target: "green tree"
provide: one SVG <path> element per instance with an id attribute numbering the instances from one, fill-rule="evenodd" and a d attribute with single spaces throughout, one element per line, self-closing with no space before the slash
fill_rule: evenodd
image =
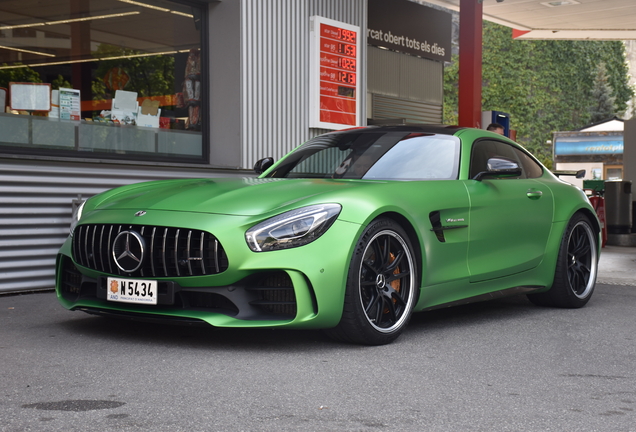
<path id="1" fill-rule="evenodd" d="M 51 83 L 51 89 L 68 88 L 72 88 L 72 87 L 71 83 L 66 80 L 63 76 L 58 74 L 58 77 L 54 79 Z"/>
<path id="2" fill-rule="evenodd" d="M 32 69 L 27 66 L 9 69 L 0 69 L 0 87 L 8 88 L 9 82 L 24 82 L 41 83 L 42 80 L 38 72 Z M 3 62 L 3 66 L 7 66 L 7 64 Z"/>
<path id="3" fill-rule="evenodd" d="M 612 118 L 616 114 L 615 103 L 615 97 L 611 96 L 612 90 L 609 84 L 605 65 L 604 63 L 600 63 L 597 68 L 592 91 L 592 97 L 593 103 L 590 109 L 591 115 L 591 122 L 595 123 Z"/>
<path id="4" fill-rule="evenodd" d="M 553 40 L 537 41 L 513 40 L 512 29 L 488 22 L 484 22 L 483 32 L 482 109 L 508 112 L 511 116 L 511 128 L 517 130 L 517 140 L 541 159 L 546 165 L 551 165 L 551 147 L 546 144 L 554 131 L 579 129 L 591 122 L 590 108 L 593 103 L 592 91 L 597 68 L 602 63 L 606 64 L 608 84 L 611 89 L 611 96 L 615 98 L 616 112 L 623 113 L 634 92 L 629 86 L 624 44 L 619 41 L 563 41 Z M 457 66 L 455 62 L 445 68 L 444 122 L 455 123 L 452 117 L 457 115 Z"/>
<path id="5" fill-rule="evenodd" d="M 446 65 L 444 69 L 444 76 L 443 89 L 444 93 L 443 108 L 443 122 L 446 124 L 458 125 L 458 92 L 459 70 L 458 54 L 453 54 L 451 58 L 451 63 Z"/>
<path id="6" fill-rule="evenodd" d="M 109 90 L 103 81 L 106 76 L 113 68 L 121 68 L 129 77 L 129 81 L 125 84 L 124 90 L 137 92 L 139 97 L 168 95 L 174 93 L 174 57 L 170 55 L 161 55 L 139 56 L 140 52 L 133 50 L 100 43 L 93 55 L 101 60 L 95 73 L 95 79 L 92 84 L 93 96 L 94 100 L 108 99 L 114 96 L 114 91 Z M 114 58 L 109 61 L 109 57 Z"/>

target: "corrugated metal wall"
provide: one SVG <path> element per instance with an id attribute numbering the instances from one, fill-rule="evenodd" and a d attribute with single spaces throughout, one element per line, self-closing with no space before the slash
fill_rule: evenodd
<path id="1" fill-rule="evenodd" d="M 325 131 L 308 128 L 309 84 L 309 20 L 312 15 L 317 15 L 362 27 L 361 34 L 366 39 L 367 0 L 243 0 L 241 13 L 242 45 L 242 135 L 243 145 L 242 166 L 251 167 L 257 159 L 268 156 L 278 159 L 306 140 Z M 366 64 L 366 43 L 362 43 L 361 63 Z M 362 91 L 361 110 L 366 108 L 365 95 Z M 361 69 L 361 88 L 365 88 L 366 80 Z"/>
<path id="2" fill-rule="evenodd" d="M 244 172 L 221 172 L 208 169 L 159 167 L 116 164 L 67 163 L 46 161 L 0 159 L 0 293 L 54 288 L 55 258 L 58 250 L 68 235 L 72 214 L 72 201 L 80 195 L 85 199 L 107 189 L 122 185 L 143 181 L 168 178 L 226 176 L 248 174 Z"/>
<path id="3" fill-rule="evenodd" d="M 443 89 L 443 63 L 368 46 L 367 92 L 372 95 L 372 110 L 368 115 L 375 119 L 405 119 L 410 122 L 433 123 L 442 123 Z"/>
<path id="4" fill-rule="evenodd" d="M 441 105 L 436 105 L 404 99 L 395 98 L 374 94 L 372 96 L 372 114 L 374 119 L 399 119 L 403 120 L 407 123 L 416 123 L 441 124 L 443 114 Z"/>

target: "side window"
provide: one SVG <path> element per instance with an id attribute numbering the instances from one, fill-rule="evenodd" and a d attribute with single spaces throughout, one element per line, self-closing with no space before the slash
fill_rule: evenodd
<path id="1" fill-rule="evenodd" d="M 470 178 L 474 178 L 479 173 L 487 170 L 487 162 L 490 158 L 503 155 L 499 154 L 496 141 L 482 140 L 474 143 L 472 150 L 470 169 Z"/>
<path id="2" fill-rule="evenodd" d="M 540 164 L 539 164 L 527 154 L 517 149 L 514 150 L 517 152 L 522 165 L 522 168 L 527 178 L 533 179 L 534 178 L 540 178 L 543 174 L 543 169 Z"/>
<path id="3" fill-rule="evenodd" d="M 543 171 L 540 165 L 535 162 L 532 158 L 522 151 L 513 146 L 503 142 L 487 140 L 483 140 L 475 143 L 472 150 L 470 172 L 470 178 L 472 178 L 480 172 L 487 170 L 487 160 L 493 157 L 501 157 L 517 162 L 522 169 L 522 175 L 518 178 L 537 178 L 541 176 Z"/>
<path id="4" fill-rule="evenodd" d="M 456 137 L 436 135 L 437 136 L 407 136 L 391 148 L 370 167 L 363 178 L 368 179 L 393 179 L 398 180 L 402 179 L 423 180 L 448 180 L 457 178 L 458 173 L 460 142 Z"/>

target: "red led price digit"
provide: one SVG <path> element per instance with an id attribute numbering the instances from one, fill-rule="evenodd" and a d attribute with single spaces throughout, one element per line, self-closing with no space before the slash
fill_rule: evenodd
<path id="1" fill-rule="evenodd" d="M 348 58 L 340 58 L 338 62 L 340 68 L 345 69 L 352 71 L 356 71 L 356 60 Z"/>
<path id="2" fill-rule="evenodd" d="M 348 42 L 355 43 L 356 41 L 356 32 L 349 30 L 342 29 L 338 29 L 338 39 L 340 39 Z"/>
<path id="3" fill-rule="evenodd" d="M 338 80 L 344 83 L 355 85 L 356 83 L 356 77 L 355 73 L 342 72 L 338 72 Z"/>
<path id="4" fill-rule="evenodd" d="M 345 44 L 338 44 L 338 52 L 345 55 L 353 57 L 357 56 L 356 55 L 356 47 L 355 45 Z"/>

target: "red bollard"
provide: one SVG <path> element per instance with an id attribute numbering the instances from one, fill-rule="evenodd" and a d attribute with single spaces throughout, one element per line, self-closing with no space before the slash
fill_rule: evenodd
<path id="1" fill-rule="evenodd" d="M 605 212 L 605 201 L 603 197 L 597 195 L 589 197 L 589 199 L 596 212 L 601 225 L 602 237 L 602 247 L 605 247 L 607 240 L 607 230 Z"/>

